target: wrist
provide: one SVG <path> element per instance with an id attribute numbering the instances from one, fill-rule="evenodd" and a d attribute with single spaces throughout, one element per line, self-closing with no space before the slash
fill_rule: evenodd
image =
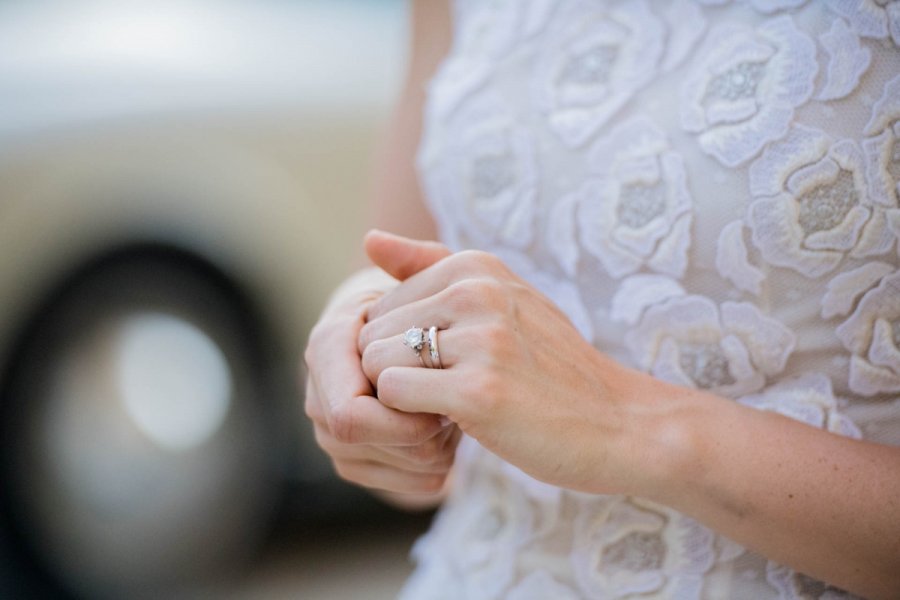
<path id="1" fill-rule="evenodd" d="M 715 426 L 713 422 L 717 409 L 729 401 L 703 391 L 679 386 L 664 382 L 644 373 L 632 372 L 628 387 L 627 406 L 631 409 L 624 450 L 630 458 L 629 467 L 634 474 L 626 493 L 647 498 L 670 506 L 678 504 L 700 485 L 710 452 L 709 428 Z"/>

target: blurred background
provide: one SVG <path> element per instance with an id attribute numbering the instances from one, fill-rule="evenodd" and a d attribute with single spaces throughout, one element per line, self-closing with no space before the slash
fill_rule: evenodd
<path id="1" fill-rule="evenodd" d="M 401 0 L 8 0 L 0 3 L 0 467 L 0 598 L 306 598 L 393 597 L 409 571 L 408 545 L 426 527 L 428 516 L 399 515 L 336 478 L 326 457 L 316 448 L 303 412 L 297 368 L 307 334 L 331 289 L 349 270 L 365 223 L 362 207 L 376 137 L 399 83 L 405 61 L 406 7 Z"/>

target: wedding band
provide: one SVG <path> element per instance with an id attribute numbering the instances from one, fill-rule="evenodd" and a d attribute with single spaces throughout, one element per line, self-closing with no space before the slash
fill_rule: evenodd
<path id="1" fill-rule="evenodd" d="M 403 340 L 403 344 L 411 348 L 415 353 L 421 366 L 426 366 L 424 360 L 421 355 L 421 351 L 426 341 L 425 329 L 418 327 L 411 327 L 404 333 Z"/>
<path id="2" fill-rule="evenodd" d="M 439 354 L 437 337 L 438 329 L 436 326 L 431 326 L 428 331 L 428 344 L 432 367 L 433 368 L 444 369 Z"/>

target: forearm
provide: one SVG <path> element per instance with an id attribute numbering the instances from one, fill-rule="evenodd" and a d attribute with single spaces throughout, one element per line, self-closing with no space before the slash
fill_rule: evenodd
<path id="1" fill-rule="evenodd" d="M 798 571 L 871 598 L 900 598 L 900 449 L 840 436 L 770 412 L 760 411 L 710 394 L 663 384 L 659 387 L 678 408 L 672 411 L 657 457 L 665 467 L 647 489 L 648 495 L 699 520 L 711 528 L 777 562 L 786 564 Z"/>
<path id="2" fill-rule="evenodd" d="M 419 239 L 437 239 L 436 227 L 424 201 L 415 166 L 415 158 L 422 130 L 422 117 L 427 85 L 451 44 L 451 20 L 449 3 L 444 0 L 424 0 L 410 3 L 410 24 L 409 59 L 405 80 L 380 145 L 369 205 L 370 209 L 369 223 L 373 227 Z"/>

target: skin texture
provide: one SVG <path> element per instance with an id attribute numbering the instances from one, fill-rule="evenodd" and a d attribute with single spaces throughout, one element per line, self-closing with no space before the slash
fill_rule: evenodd
<path id="1" fill-rule="evenodd" d="M 436 505 L 452 480 L 453 453 L 463 430 L 493 452 L 542 481 L 586 492 L 621 493 L 645 497 L 668 505 L 761 554 L 811 576 L 868 598 L 900 598 L 900 449 L 841 437 L 774 414 L 755 410 L 705 392 L 673 386 L 616 363 L 582 339 L 565 316 L 545 297 L 512 274 L 496 257 L 480 252 L 450 253 L 440 245 L 373 231 L 365 238 L 364 250 L 383 278 L 354 277 L 337 291 L 312 333 L 305 357 L 308 367 L 306 406 L 320 445 L 331 456 L 338 474 L 401 506 L 417 509 Z M 445 1 L 413 2 L 413 64 L 384 145 L 379 176 L 370 203 L 378 226 L 419 239 L 435 239 L 435 228 L 425 208 L 412 168 L 425 82 L 449 44 L 449 12 Z M 444 370 L 423 369 L 399 337 L 410 325 L 440 325 L 439 341 Z M 439 415 L 447 415 L 453 424 L 443 427 Z"/>

